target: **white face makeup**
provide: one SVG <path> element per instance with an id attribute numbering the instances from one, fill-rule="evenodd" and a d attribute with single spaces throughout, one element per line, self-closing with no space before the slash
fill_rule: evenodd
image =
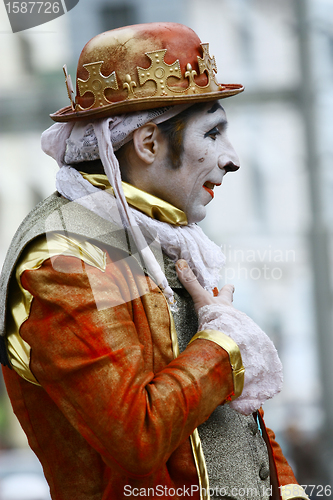
<path id="1" fill-rule="evenodd" d="M 227 121 L 225 112 L 217 101 L 206 105 L 188 119 L 184 134 L 184 150 L 181 165 L 178 169 L 172 169 L 166 162 L 159 165 L 159 179 L 158 186 L 155 185 L 154 194 L 182 210 L 186 213 L 189 223 L 202 221 L 206 214 L 206 205 L 214 198 L 214 188 L 221 185 L 223 177 L 228 171 L 236 171 L 239 167 L 239 160 L 227 136 Z"/>

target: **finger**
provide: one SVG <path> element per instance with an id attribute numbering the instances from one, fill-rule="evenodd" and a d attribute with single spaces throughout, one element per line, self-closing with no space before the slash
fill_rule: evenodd
<path id="1" fill-rule="evenodd" d="M 197 279 L 190 267 L 188 265 L 187 261 L 183 259 L 181 259 L 176 262 L 176 268 L 178 276 L 183 285 L 193 282 L 195 282 L 201 287 L 197 280 Z"/>
<path id="2" fill-rule="evenodd" d="M 234 285 L 230 284 L 226 284 L 228 285 L 223 286 L 219 293 L 218 297 L 220 298 L 219 302 L 224 304 L 227 305 L 232 305 L 233 300 L 233 296 L 235 289 Z"/>
<path id="3" fill-rule="evenodd" d="M 176 266 L 177 274 L 180 281 L 186 289 L 190 294 L 193 300 L 196 310 L 205 305 L 211 302 L 212 297 L 199 283 L 193 272 L 190 268 L 185 260 L 181 259 L 177 261 Z"/>

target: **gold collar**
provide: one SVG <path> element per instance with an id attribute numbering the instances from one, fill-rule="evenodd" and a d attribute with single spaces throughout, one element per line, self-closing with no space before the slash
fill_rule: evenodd
<path id="1" fill-rule="evenodd" d="M 186 214 L 182 211 L 167 202 L 136 187 L 125 182 L 122 182 L 123 189 L 127 202 L 133 207 L 139 210 L 154 219 L 171 224 L 180 226 L 184 226 L 188 224 Z M 114 195 L 114 191 L 105 174 L 88 174 L 80 172 L 84 179 L 88 180 L 94 186 L 104 190 L 109 188 Z"/>

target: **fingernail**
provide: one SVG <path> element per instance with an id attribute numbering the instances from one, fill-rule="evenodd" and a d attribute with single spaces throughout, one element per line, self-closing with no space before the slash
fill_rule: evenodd
<path id="1" fill-rule="evenodd" d="M 184 260 L 181 260 L 177 261 L 176 265 L 179 270 L 184 270 L 182 269 L 188 268 L 188 265 L 186 261 Z"/>

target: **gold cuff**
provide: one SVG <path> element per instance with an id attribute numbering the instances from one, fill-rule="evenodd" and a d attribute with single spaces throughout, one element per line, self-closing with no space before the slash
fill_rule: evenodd
<path id="1" fill-rule="evenodd" d="M 303 488 L 298 484 L 289 484 L 280 487 L 280 491 L 282 500 L 289 500 L 293 499 L 300 498 L 307 500 L 309 500 L 309 498 L 306 494 Z"/>
<path id="2" fill-rule="evenodd" d="M 204 330 L 197 333 L 191 340 L 188 345 L 197 339 L 203 339 L 213 341 L 221 347 L 228 353 L 231 366 L 232 370 L 234 390 L 234 394 L 231 399 L 235 399 L 241 395 L 243 389 L 244 383 L 244 376 L 245 370 L 242 361 L 241 354 L 239 348 L 235 342 L 228 336 L 221 331 L 213 330 Z"/>

